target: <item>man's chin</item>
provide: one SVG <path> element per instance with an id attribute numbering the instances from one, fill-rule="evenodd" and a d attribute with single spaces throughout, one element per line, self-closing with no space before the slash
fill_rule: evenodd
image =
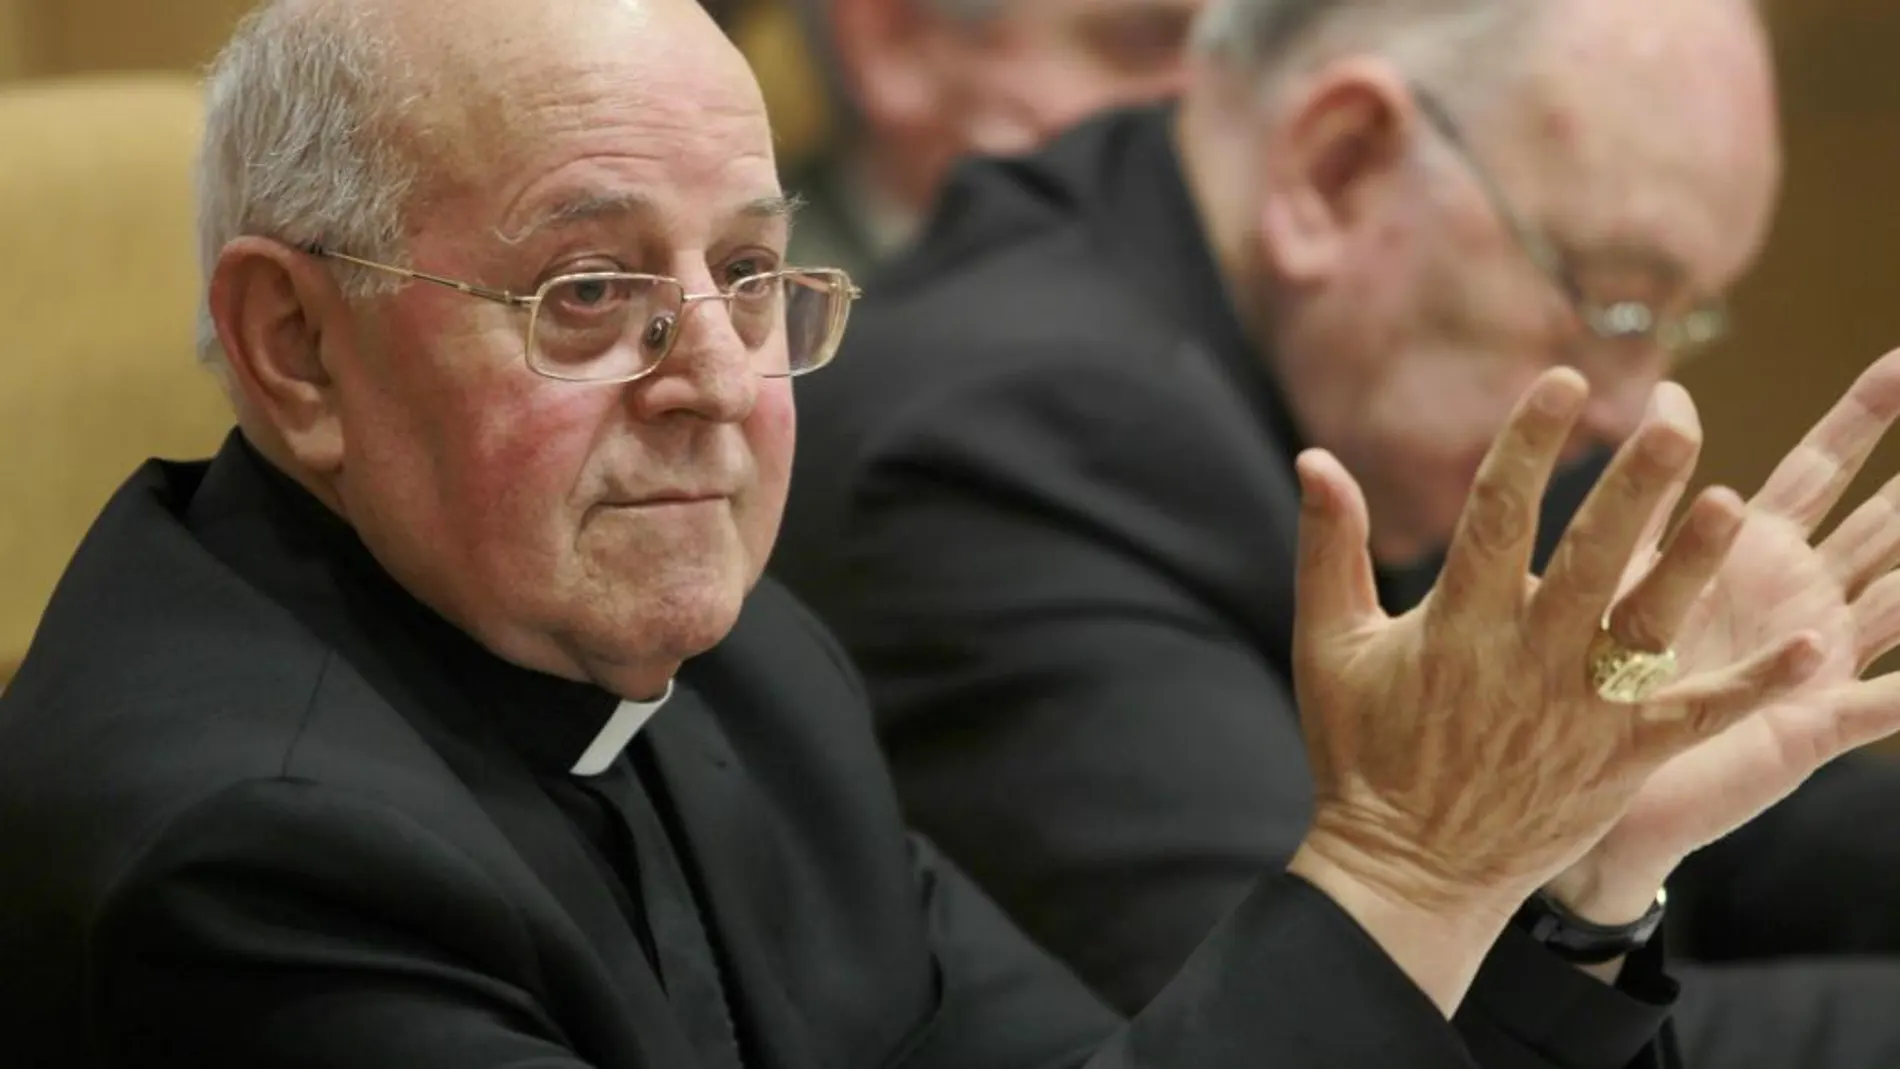
<path id="1" fill-rule="evenodd" d="M 751 584 L 740 574 L 705 575 L 669 588 L 651 589 L 591 628 L 593 641 L 586 644 L 612 661 L 631 664 L 655 660 L 678 662 L 703 654 L 724 640 L 737 623 Z"/>

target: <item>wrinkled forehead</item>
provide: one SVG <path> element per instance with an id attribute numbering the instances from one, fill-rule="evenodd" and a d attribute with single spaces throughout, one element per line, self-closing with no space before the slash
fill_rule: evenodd
<path id="1" fill-rule="evenodd" d="M 685 231 L 778 194 L 770 128 L 756 80 L 738 52 L 692 0 L 556 0 L 534 5 L 513 4 L 491 24 L 467 18 L 456 31 L 437 34 L 417 57 L 421 74 L 416 145 L 426 204 L 454 206 L 474 222 L 511 236 L 545 224 L 603 215 L 606 209 L 668 222 Z"/>

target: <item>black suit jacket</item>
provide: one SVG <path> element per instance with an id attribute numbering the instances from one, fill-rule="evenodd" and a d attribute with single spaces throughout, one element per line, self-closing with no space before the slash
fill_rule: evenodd
<path id="1" fill-rule="evenodd" d="M 70 566 L 0 717 L 0 1062 L 35 1069 L 87 1066 L 685 1069 L 691 1051 L 615 895 L 617 876 L 558 802 L 571 764 L 619 702 L 612 695 L 503 664 L 400 591 L 340 522 L 234 438 L 213 464 L 148 464 L 115 497 Z M 1292 876 L 1268 875 L 1156 1005 L 1127 1028 L 902 824 L 857 681 L 825 631 L 769 581 L 754 593 L 729 640 L 682 670 L 674 696 L 641 735 L 721 963 L 745 1063 L 759 1069 L 1039 1069 L 1043 1067 L 1470 1067 L 1466 1042 L 1486 1066 L 1658 1065 L 1651 1041 L 1674 991 L 1651 970 L 1633 995 L 1589 982 L 1512 937 L 1499 943 L 1456 1032 L 1339 908 Z"/>
<path id="2" fill-rule="evenodd" d="M 902 797 L 914 822 L 962 863 L 1033 934 L 1121 1007 L 1140 1007 L 1258 875 L 1290 855 L 1308 825 L 1311 786 L 1289 683 L 1297 498 L 1291 461 L 1301 444 L 1262 359 L 1231 313 L 1169 143 L 1169 108 L 1125 111 L 1082 126 L 1034 158 L 970 163 L 953 180 L 921 245 L 889 268 L 859 307 L 836 365 L 798 383 L 802 435 L 789 515 L 773 568 L 839 632 L 867 679 Z M 1690 948 L 1706 955 L 1900 948 L 1900 847 L 1883 821 L 1840 821 L 1890 809 L 1900 783 L 1890 766 L 1842 765 L 1731 845 L 1709 852 L 1684 872 L 1676 909 Z M 1601 465 L 1601 457 L 1554 486 L 1539 541 L 1546 553 Z M 1402 609 L 1428 586 L 1435 563 L 1383 579 L 1388 606 Z M 1900 972 L 1881 991 L 1900 997 Z"/>

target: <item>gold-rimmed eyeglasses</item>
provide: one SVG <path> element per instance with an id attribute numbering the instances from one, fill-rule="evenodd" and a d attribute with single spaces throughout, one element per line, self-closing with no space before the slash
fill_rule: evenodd
<path id="1" fill-rule="evenodd" d="M 862 294 L 843 270 L 828 268 L 788 268 L 745 277 L 721 292 L 693 294 L 672 277 L 622 272 L 586 272 L 556 276 L 540 284 L 533 294 L 523 295 L 356 257 L 313 244 L 304 247 L 308 254 L 439 286 L 528 312 L 524 341 L 527 364 L 538 375 L 569 382 L 625 384 L 650 374 L 673 350 L 689 307 L 702 301 L 726 304 L 735 331 L 762 376 L 776 378 L 799 376 L 824 367 L 837 353 L 853 302 Z"/>
<path id="2" fill-rule="evenodd" d="M 1673 360 L 1680 362 L 1728 334 L 1729 316 L 1725 302 L 1718 296 L 1692 300 L 1682 307 L 1664 308 L 1653 302 L 1625 298 L 1604 299 L 1591 292 L 1580 271 L 1546 235 L 1529 225 L 1487 167 L 1483 165 L 1449 111 L 1435 95 L 1414 84 L 1410 91 L 1425 119 L 1448 144 L 1477 182 L 1490 206 L 1541 273 L 1557 287 L 1583 326 L 1596 338 L 1611 343 L 1651 343 L 1662 349 Z"/>

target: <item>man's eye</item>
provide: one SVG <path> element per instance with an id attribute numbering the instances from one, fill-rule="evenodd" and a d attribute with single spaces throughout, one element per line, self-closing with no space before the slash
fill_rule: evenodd
<path id="1" fill-rule="evenodd" d="M 769 269 L 761 259 L 749 257 L 729 263 L 725 271 L 726 281 L 729 285 L 734 284 L 756 275 L 766 273 Z"/>
<path id="2" fill-rule="evenodd" d="M 601 280 L 586 280 L 575 283 L 571 289 L 570 296 L 575 304 L 585 306 L 597 305 L 608 299 L 612 294 L 612 288 L 609 282 Z"/>

